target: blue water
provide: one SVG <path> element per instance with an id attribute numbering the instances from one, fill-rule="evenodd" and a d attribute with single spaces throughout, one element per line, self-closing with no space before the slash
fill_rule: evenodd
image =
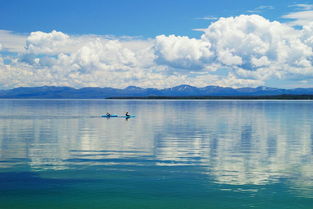
<path id="1" fill-rule="evenodd" d="M 313 101 L 177 101 L 145 100 L 0 100 L 0 209 L 54 209 L 58 208 L 77 209 L 167 209 L 244 209 L 248 208 L 267 209 L 313 209 Z M 127 111 L 137 118 L 105 118 L 99 117 L 107 112 L 122 115 Z"/>

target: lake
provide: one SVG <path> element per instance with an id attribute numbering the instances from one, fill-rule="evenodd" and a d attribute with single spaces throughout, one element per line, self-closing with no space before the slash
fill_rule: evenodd
<path id="1" fill-rule="evenodd" d="M 0 100 L 0 209 L 192 209 L 244 209 L 248 208 L 267 209 L 312 209 L 313 205 L 313 101 L 250 101 L 228 100 L 69 100 Z M 123 115 L 127 111 L 137 118 L 103 118 L 99 116 L 107 113 Z"/>

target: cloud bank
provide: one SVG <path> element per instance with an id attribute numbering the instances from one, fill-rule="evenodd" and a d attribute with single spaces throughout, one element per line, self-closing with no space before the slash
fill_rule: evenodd
<path id="1" fill-rule="evenodd" d="M 307 23 L 300 29 L 295 29 L 289 25 L 274 21 L 270 21 L 259 15 L 242 15 L 235 17 L 221 18 L 214 22 L 204 29 L 200 38 L 192 38 L 185 36 L 167 35 L 160 35 L 151 39 L 125 38 L 91 35 L 76 36 L 57 31 L 53 31 L 48 33 L 39 31 L 31 33 L 26 37 L 4 31 L 0 32 L 19 39 L 19 46 L 14 45 L 7 39 L 0 38 L 0 88 L 11 88 L 21 86 L 30 86 L 53 85 L 78 87 L 95 86 L 104 87 L 108 86 L 121 88 L 131 85 L 162 88 L 183 84 L 188 84 L 198 86 L 215 85 L 237 87 L 266 85 L 268 81 L 273 80 L 279 81 L 286 80 L 301 83 L 309 82 L 313 77 L 313 23 Z M 8 47 L 11 43 L 12 47 Z"/>

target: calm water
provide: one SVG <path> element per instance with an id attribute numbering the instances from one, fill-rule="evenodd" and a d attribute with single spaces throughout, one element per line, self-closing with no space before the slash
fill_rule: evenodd
<path id="1" fill-rule="evenodd" d="M 82 100 L 0 100 L 0 209 L 7 209 L 126 209 L 244 209 L 248 208 L 267 209 L 313 209 L 313 102 L 307 101 L 154 101 Z M 136 119 L 113 118 L 109 119 L 98 117 L 108 111 L 115 114 L 122 114 L 126 111 L 136 115 Z"/>

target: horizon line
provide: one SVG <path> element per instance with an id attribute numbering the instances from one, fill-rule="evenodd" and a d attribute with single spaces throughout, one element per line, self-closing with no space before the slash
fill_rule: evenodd
<path id="1" fill-rule="evenodd" d="M 148 89 L 155 89 L 160 90 L 173 88 L 183 86 L 187 86 L 197 88 L 213 87 L 228 88 L 236 89 L 249 88 L 255 88 L 253 89 L 259 88 L 263 88 L 282 89 L 287 89 L 285 90 L 292 89 L 299 89 L 297 88 L 306 89 L 313 88 L 313 86 L 311 87 L 299 87 L 287 88 L 283 88 L 268 86 L 262 86 L 250 87 L 251 86 L 236 87 L 226 86 L 210 85 L 200 87 L 187 84 L 181 84 L 176 86 L 160 88 L 146 87 L 135 86 L 133 85 L 127 86 L 123 88 L 111 87 L 107 86 L 103 87 L 90 86 L 82 87 L 62 86 L 51 85 L 35 86 L 20 86 L 11 88 L 1 89 L 0 90 L 1 91 L 11 90 L 21 88 L 38 88 L 47 87 L 66 88 L 78 89 L 91 88 L 103 88 L 122 89 L 120 90 L 125 89 L 133 87 L 133 88 Z"/>

